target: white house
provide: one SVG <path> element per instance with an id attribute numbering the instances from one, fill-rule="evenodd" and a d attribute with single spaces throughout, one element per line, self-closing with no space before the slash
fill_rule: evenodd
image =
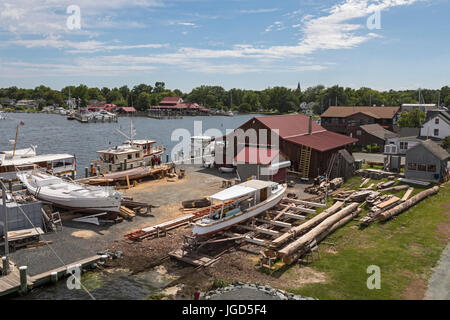
<path id="1" fill-rule="evenodd" d="M 414 136 L 410 136 L 408 137 L 393 137 L 386 139 L 385 145 L 384 148 L 384 154 L 387 155 L 396 155 L 403 156 L 405 155 L 407 150 L 422 142 L 423 141 Z"/>
<path id="2" fill-rule="evenodd" d="M 431 110 L 427 112 L 427 116 L 425 121 L 421 128 L 420 135 L 424 137 L 432 138 L 437 139 L 442 139 L 450 135 L 450 112 L 443 110 Z"/>

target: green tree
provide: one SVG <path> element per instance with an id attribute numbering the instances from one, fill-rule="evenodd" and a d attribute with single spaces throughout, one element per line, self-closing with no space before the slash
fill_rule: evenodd
<path id="1" fill-rule="evenodd" d="M 143 111 L 147 110 L 150 106 L 151 100 L 151 96 L 149 93 L 145 92 L 141 92 L 138 97 L 137 99 L 136 108 L 141 111 Z"/>
<path id="2" fill-rule="evenodd" d="M 426 114 L 422 111 L 418 109 L 416 109 L 410 112 L 402 112 L 398 124 L 400 127 L 404 127 L 419 128 L 425 120 L 426 116 Z"/>

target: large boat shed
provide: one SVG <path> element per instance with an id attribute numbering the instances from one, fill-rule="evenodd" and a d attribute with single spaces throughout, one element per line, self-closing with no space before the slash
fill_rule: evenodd
<path id="1" fill-rule="evenodd" d="M 247 133 L 247 129 L 254 129 L 258 132 L 257 139 L 257 148 L 278 148 L 281 153 L 285 156 L 285 160 L 291 161 L 291 168 L 299 173 L 303 177 L 314 177 L 324 174 L 331 163 L 333 154 L 337 153 L 340 149 L 345 149 L 351 152 L 351 145 L 358 140 L 341 134 L 326 130 L 307 116 L 302 114 L 291 114 L 289 115 L 261 116 L 255 117 L 246 122 L 227 136 L 227 140 L 234 139 L 234 156 L 236 156 L 246 147 L 256 147 L 250 143 L 249 136 L 245 134 L 244 143 L 242 137 L 238 138 L 241 133 L 240 129 Z M 271 136 L 274 131 L 279 138 L 279 144 L 272 143 Z M 266 141 L 260 141 L 262 129 L 266 129 L 267 134 Z"/>

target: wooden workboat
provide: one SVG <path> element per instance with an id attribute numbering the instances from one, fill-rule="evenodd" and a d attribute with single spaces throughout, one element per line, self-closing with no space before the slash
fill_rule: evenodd
<path id="1" fill-rule="evenodd" d="M 254 180 L 250 180 L 231 187 L 209 197 L 212 203 L 209 215 L 196 223 L 194 226 L 192 233 L 194 237 L 207 237 L 250 219 L 275 206 L 281 201 L 288 186 L 269 181 Z M 219 209 L 212 210 L 217 201 L 221 201 L 222 205 Z M 231 200 L 235 200 L 233 203 L 225 204 Z"/>
<path id="2" fill-rule="evenodd" d="M 17 176 L 31 194 L 41 200 L 52 203 L 54 206 L 79 212 L 94 213 L 105 212 L 118 213 L 122 202 L 122 194 L 109 187 L 89 186 L 74 182 L 65 180 L 49 174 L 37 171 L 23 172 L 17 173 Z"/>

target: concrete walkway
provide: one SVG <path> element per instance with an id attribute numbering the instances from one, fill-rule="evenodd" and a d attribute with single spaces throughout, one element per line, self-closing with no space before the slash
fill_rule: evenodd
<path id="1" fill-rule="evenodd" d="M 444 250 L 439 261 L 437 266 L 434 268 L 434 272 L 429 281 L 427 291 L 425 295 L 425 300 L 450 300 L 450 243 Z"/>

